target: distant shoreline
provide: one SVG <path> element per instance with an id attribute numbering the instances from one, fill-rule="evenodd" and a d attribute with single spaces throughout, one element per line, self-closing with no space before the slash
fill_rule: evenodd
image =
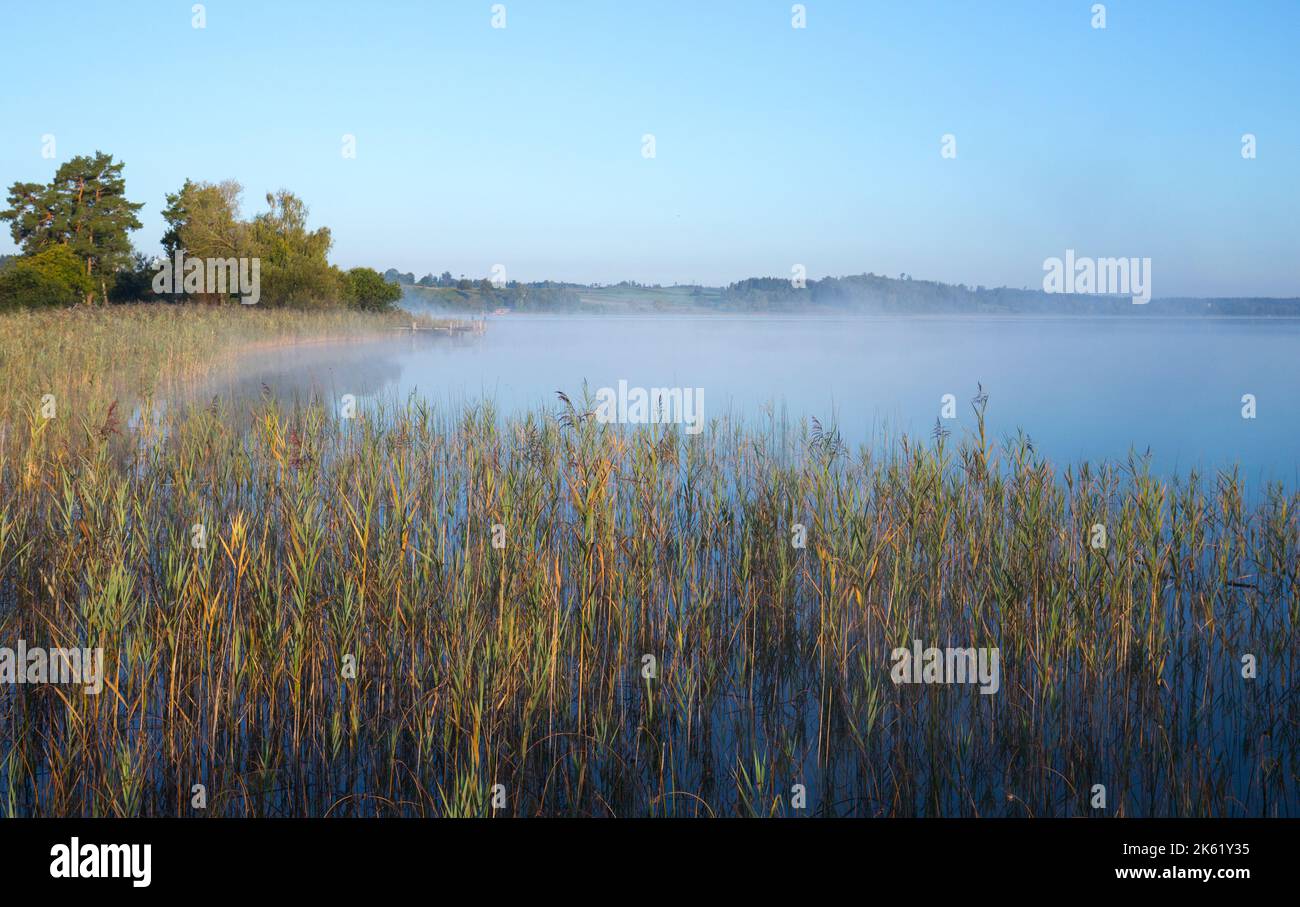
<path id="1" fill-rule="evenodd" d="M 610 286 L 593 286 L 554 281 L 494 283 L 484 280 L 438 278 L 435 285 L 413 283 L 390 268 L 385 277 L 402 288 L 402 306 L 408 310 L 434 312 L 448 316 L 532 313 L 571 314 L 706 314 L 719 316 L 777 314 L 801 317 L 1005 317 L 1224 318 L 1300 318 L 1300 297 L 1156 297 L 1145 303 L 1133 303 L 1129 297 L 1117 295 L 1049 293 L 1039 289 L 985 288 L 868 274 L 808 281 L 800 286 L 780 278 L 752 278 L 724 287 L 681 285 L 666 287 L 626 283 Z"/>
<path id="2" fill-rule="evenodd" d="M 1006 313 L 900 313 L 816 311 L 800 312 L 756 310 L 752 311 L 730 310 L 721 312 L 705 310 L 682 310 L 654 311 L 633 310 L 624 312 L 579 310 L 571 311 L 525 311 L 485 315 L 488 321 L 515 318 L 542 318 L 592 320 L 618 319 L 645 320 L 676 318 L 723 321 L 747 318 L 788 321 L 895 321 L 899 320 L 940 321 L 966 320 L 975 321 L 1088 321 L 1105 320 L 1120 321 L 1133 320 L 1124 315 L 1107 313 L 1077 313 L 1038 314 L 1028 312 Z M 1156 316 L 1145 316 L 1138 320 L 1163 322 L 1182 321 L 1195 322 L 1300 321 L 1300 314 L 1225 315 L 1221 314 L 1196 315 L 1176 313 Z"/>

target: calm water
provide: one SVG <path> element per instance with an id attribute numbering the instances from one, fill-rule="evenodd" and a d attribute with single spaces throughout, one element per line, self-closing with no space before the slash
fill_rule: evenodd
<path id="1" fill-rule="evenodd" d="M 957 435 L 975 425 L 969 402 L 980 382 L 990 397 L 989 424 L 998 437 L 1023 429 L 1054 463 L 1126 459 L 1131 448 L 1151 452 L 1153 470 L 1168 474 L 1198 467 L 1204 472 L 1239 463 L 1249 484 L 1278 479 L 1294 487 L 1300 480 L 1300 321 L 1256 319 L 801 318 L 777 317 L 562 317 L 512 315 L 490 320 L 485 334 L 454 338 L 402 335 L 391 342 L 296 348 L 242 364 L 231 391 L 252 393 L 264 382 L 278 393 L 404 397 L 413 391 L 438 403 L 491 398 L 502 411 L 556 406 L 556 389 L 578 398 L 585 381 L 592 390 L 626 380 L 630 386 L 703 388 L 706 418 L 731 412 L 760 423 L 768 403 L 783 407 L 793 420 L 816 416 L 825 424 L 833 422 L 851 445 L 899 434 L 929 435 L 948 392 L 958 397 L 957 419 L 943 423 Z M 1242 418 L 1243 394 L 1257 398 L 1257 418 Z"/>

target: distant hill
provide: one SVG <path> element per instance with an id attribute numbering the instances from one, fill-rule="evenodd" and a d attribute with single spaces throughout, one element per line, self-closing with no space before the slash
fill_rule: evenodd
<path id="1" fill-rule="evenodd" d="M 810 281 L 804 289 L 794 289 L 789 280 L 778 278 L 753 278 L 735 283 L 721 291 L 720 308 L 735 311 L 810 311 L 819 310 L 873 314 L 988 314 L 1185 316 L 1194 315 L 1300 317 L 1300 298 L 1154 298 L 1147 304 L 1135 305 L 1130 297 L 1089 294 L 1049 294 L 1039 289 L 987 288 L 867 274 Z"/>
<path id="2" fill-rule="evenodd" d="M 467 313 L 514 312 L 573 312 L 621 314 L 665 312 L 952 315 L 1022 315 L 1224 316 L 1300 317 L 1300 298 L 1155 298 L 1145 305 L 1134 305 L 1130 297 L 1080 294 L 1048 294 L 1039 289 L 987 288 L 867 274 L 807 281 L 805 288 L 795 288 L 787 278 L 750 278 L 720 288 L 695 285 L 649 286 L 631 282 L 602 286 L 555 282 L 511 283 L 496 288 L 489 280 L 452 279 L 449 274 L 416 282 L 413 274 L 402 274 L 391 268 L 384 276 L 403 287 L 403 306 L 411 310 Z"/>

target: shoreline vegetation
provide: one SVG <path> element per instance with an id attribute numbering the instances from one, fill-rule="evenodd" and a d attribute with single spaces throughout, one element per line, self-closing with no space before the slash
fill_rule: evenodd
<path id="1" fill-rule="evenodd" d="M 802 265 L 793 266 L 791 277 L 752 277 L 720 287 L 691 284 L 664 286 L 625 281 L 611 285 L 505 280 L 503 265 L 493 266 L 494 279 L 413 273 L 357 267 L 345 271 L 327 260 L 334 241 L 329 226 L 309 226 L 309 208 L 303 199 L 285 188 L 265 194 L 266 210 L 244 217 L 241 184 L 229 179 L 213 183 L 186 179 L 177 192 L 166 194 L 162 215 L 166 227 L 156 255 L 136 249 L 128 235 L 142 227 L 137 215 L 146 203 L 128 200 L 124 162 L 100 151 L 75 157 L 58 166 L 50 182 L 13 182 L 0 215 L 21 255 L 0 255 L 0 309 L 127 303 L 175 303 L 191 299 L 222 306 L 248 301 L 271 308 L 385 310 L 399 306 L 411 312 L 439 315 L 535 313 L 753 313 L 903 315 L 1105 315 L 1129 317 L 1300 317 L 1300 298 L 1152 298 L 1150 259 L 1077 259 L 1069 249 L 1064 266 L 1057 258 L 1056 281 L 1039 289 L 956 285 L 900 274 L 896 279 L 872 273 L 809 280 Z M 1058 286 L 1062 289 L 1089 288 L 1104 292 L 1045 292 Z M 1074 278 L 1079 265 L 1085 266 L 1077 285 Z"/>
<path id="2" fill-rule="evenodd" d="M 221 349 L 335 333 L 359 334 L 411 321 L 406 313 L 250 311 L 230 306 L 81 308 L 0 314 L 0 416 L 0 637 L 34 647 L 103 649 L 103 694 L 33 683 L 0 685 L 0 812 L 7 816 L 916 815 L 1017 816 L 1296 816 L 1300 797 L 1300 698 L 1296 697 L 1300 493 L 1274 484 L 1250 504 L 1236 473 L 1156 479 L 1142 463 L 1054 468 L 1022 437 L 995 444 L 984 433 L 985 395 L 971 400 L 977 427 L 967 435 L 849 448 L 831 426 L 713 422 L 693 438 L 674 426 L 601 425 L 589 399 L 501 419 L 488 404 L 443 407 L 422 399 L 361 405 L 352 419 L 312 401 L 285 405 L 272 397 L 162 406 L 151 419 L 128 420 L 119 394 L 157 400 L 171 382 L 205 372 Z M 945 683 L 897 683 L 890 653 L 921 646 L 997 649 L 998 693 Z"/>
<path id="3" fill-rule="evenodd" d="M 1045 317 L 1106 316 L 1133 318 L 1186 317 L 1300 317 L 1300 298 L 1156 298 L 1137 306 L 1126 296 L 1053 293 L 1027 289 L 971 287 L 918 279 L 867 274 L 807 281 L 801 288 L 782 278 L 751 278 L 722 287 L 695 285 L 649 285 L 628 281 L 612 285 L 591 285 L 554 281 L 493 283 L 485 279 L 452 278 L 449 273 L 421 278 L 389 268 L 383 278 L 401 287 L 401 305 L 409 310 L 445 313 L 699 314 L 874 315 L 921 316 L 950 315 L 1028 315 Z"/>
<path id="4" fill-rule="evenodd" d="M 465 322 L 427 318 L 400 311 L 304 310 L 194 304 L 142 305 L 84 306 L 0 312 L 0 382 L 7 390 L 0 405 L 0 415 L 8 435 L 29 426 L 47 394 L 66 417 L 46 420 L 40 430 L 74 439 L 77 421 L 92 423 L 110 413 L 120 420 L 136 405 L 167 394 L 181 384 L 199 379 L 242 356 L 293 345 L 381 339 L 417 324 L 421 330 L 442 330 Z"/>
<path id="5" fill-rule="evenodd" d="M 137 250 L 128 235 L 142 227 L 136 215 L 146 204 L 127 200 L 123 162 L 97 150 L 93 156 L 79 155 L 58 166 L 50 183 L 15 182 L 8 188 L 8 207 L 0 211 L 21 254 L 0 256 L 0 310 L 99 305 L 110 303 L 177 303 L 197 300 L 212 305 L 255 304 L 270 308 L 382 311 L 392 308 L 402 295 L 400 289 L 369 267 L 340 268 L 327 260 L 334 241 L 329 227 L 310 227 L 308 204 L 287 188 L 265 194 L 266 210 L 246 219 L 242 212 L 242 186 L 232 179 L 214 183 L 186 180 L 178 192 L 167 194 L 162 214 L 166 227 L 157 255 Z"/>

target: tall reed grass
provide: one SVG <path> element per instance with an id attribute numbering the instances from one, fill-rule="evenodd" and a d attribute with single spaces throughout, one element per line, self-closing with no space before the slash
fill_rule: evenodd
<path id="1" fill-rule="evenodd" d="M 324 403 L 287 406 L 270 399 L 169 407 L 156 418 L 117 424 L 104 418 L 118 388 L 199 367 L 226 329 L 134 312 L 122 322 L 89 319 L 61 337 L 36 321 L 3 320 L 0 371 L 9 389 L 0 459 L 0 644 L 103 646 L 110 678 L 98 698 L 66 686 L 0 687 L 0 811 L 8 815 L 651 816 L 777 815 L 1194 816 L 1299 815 L 1297 639 L 1298 493 L 1276 485 L 1249 498 L 1236 474 L 1161 481 L 1141 462 L 1053 469 L 1023 437 L 998 444 L 986 436 L 978 397 L 979 430 L 967 438 L 904 439 L 884 450 L 848 449 L 830 428 L 716 421 L 701 435 L 597 424 L 581 403 L 506 419 L 485 405 L 442 410 L 422 400 L 374 403 L 349 420 Z M 894 685 L 889 653 L 911 643 L 1001 648 L 1001 690 L 987 697 L 968 687 Z M 51 422 L 36 415 L 40 394 L 53 383 L 73 401 Z M 143 323 L 184 336 L 161 354 L 146 352 Z M 1104 550 L 1088 544 L 1094 523 L 1108 527 Z M 1258 677 L 1241 676 L 1245 654 L 1258 659 Z M 1093 808 L 1095 784 L 1106 786 L 1107 808 Z M 205 525 L 206 547 L 192 546 L 193 524 Z M 792 545 L 795 523 L 807 528 L 807 547 Z M 206 788 L 206 808 L 193 807 L 195 784 Z"/>

